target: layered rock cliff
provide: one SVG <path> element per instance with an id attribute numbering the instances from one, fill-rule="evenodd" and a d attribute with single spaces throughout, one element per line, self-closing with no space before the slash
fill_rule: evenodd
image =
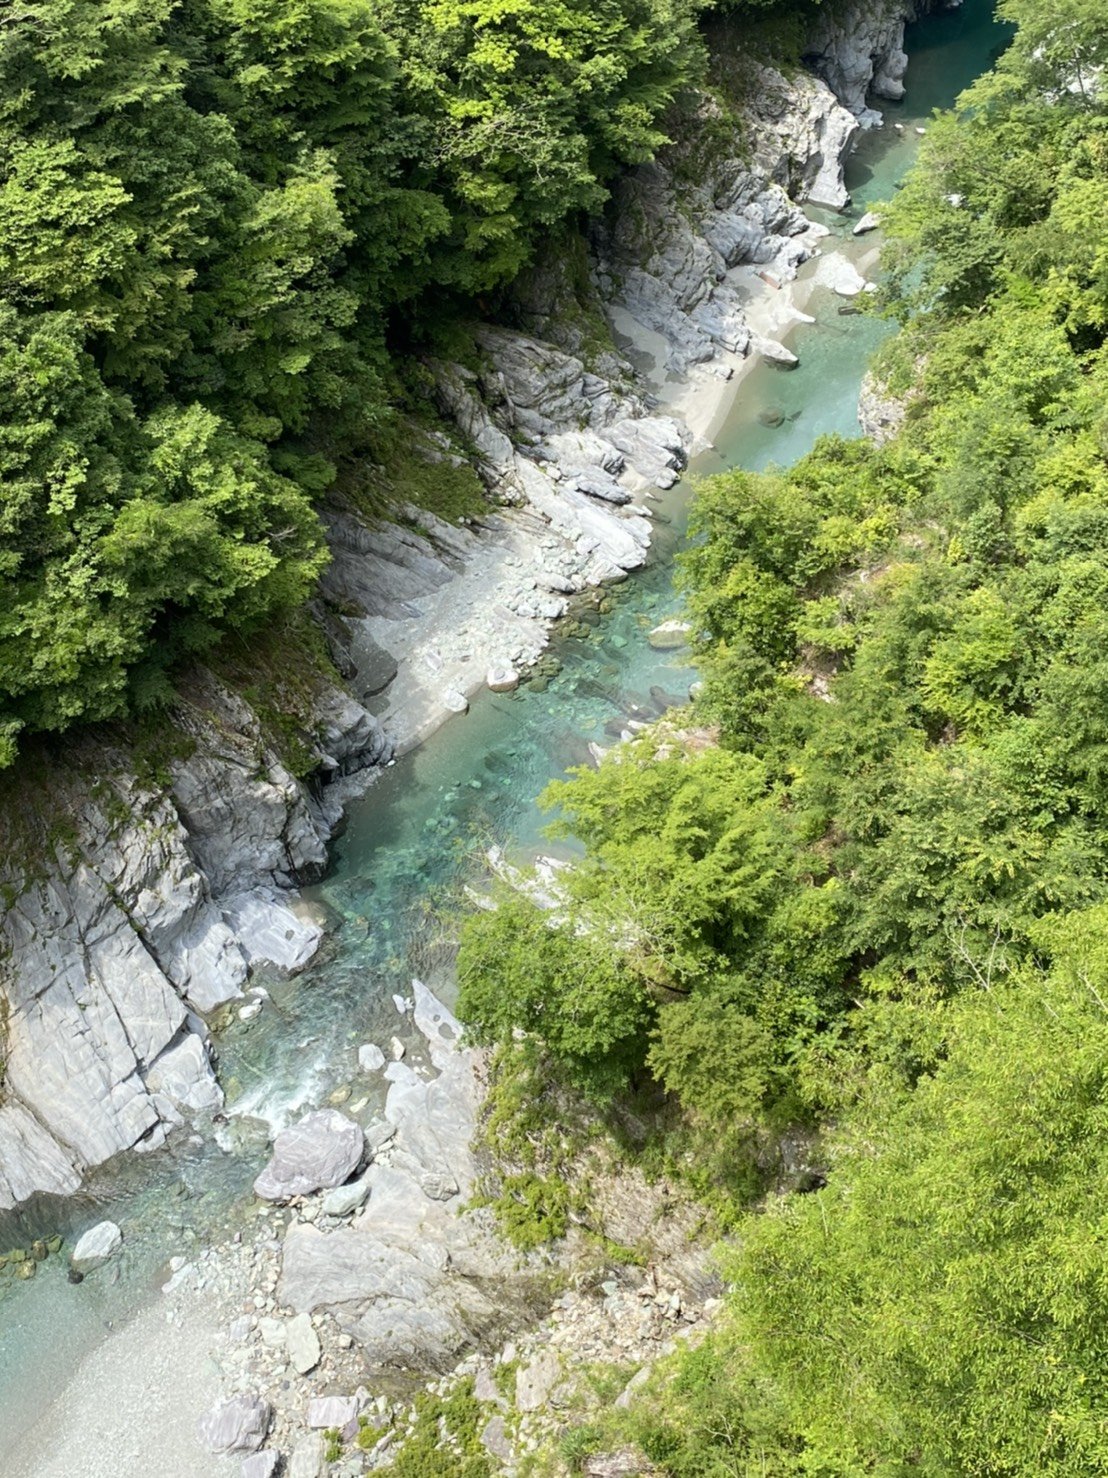
<path id="1" fill-rule="evenodd" d="M 321 689 L 311 743 L 317 776 L 310 786 L 290 773 L 245 701 L 202 671 L 187 683 L 188 700 L 166 718 L 184 738 L 161 781 L 136 777 L 134 752 L 92 738 L 72 748 L 61 768 L 5 800 L 0 868 L 0 999 L 3 1003 L 3 1096 L 0 1105 L 0 1209 L 38 1192 L 75 1190 L 85 1170 L 128 1148 L 154 1149 L 184 1117 L 217 1109 L 223 1100 L 212 1069 L 206 1015 L 243 993 L 251 967 L 263 961 L 294 970 L 309 958 L 320 938 L 320 926 L 298 910 L 292 887 L 325 864 L 327 840 L 342 807 L 324 783 L 383 760 L 389 750 L 377 721 L 340 689 Z"/>

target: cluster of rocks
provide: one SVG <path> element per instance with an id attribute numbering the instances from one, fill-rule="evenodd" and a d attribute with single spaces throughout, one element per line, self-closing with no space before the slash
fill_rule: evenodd
<path id="1" fill-rule="evenodd" d="M 704 1327 L 716 1306 L 718 1279 L 696 1233 L 702 1214 L 664 1185 L 648 1185 L 638 1174 L 581 1167 L 595 1182 L 591 1201 L 604 1237 L 651 1251 L 648 1265 L 613 1267 L 598 1261 L 592 1239 L 578 1230 L 551 1255 L 523 1257 L 502 1243 L 487 1213 L 469 1206 L 477 1172 L 472 1145 L 481 1093 L 482 1059 L 459 1043 L 459 1024 L 426 987 L 414 980 L 409 1015 L 427 1050 L 405 1049 L 402 1058 L 365 1043 L 358 1056 L 365 1072 L 383 1073 L 390 1087 L 382 1119 L 364 1128 L 345 1113 L 320 1108 L 275 1136 L 271 1157 L 254 1186 L 259 1199 L 256 1232 L 170 1263 L 164 1293 L 168 1319 L 183 1320 L 198 1296 L 219 1306 L 223 1333 L 213 1352 L 226 1394 L 198 1423 L 198 1441 L 211 1452 L 241 1458 L 243 1478 L 269 1478 L 281 1461 L 292 1478 L 359 1474 L 388 1466 L 413 1426 L 411 1396 L 397 1395 L 397 1372 L 440 1371 L 431 1388 L 446 1393 L 461 1379 L 473 1380 L 486 1414 L 481 1428 L 491 1457 L 511 1470 L 519 1455 L 539 1448 L 588 1396 L 573 1383 L 584 1362 L 605 1361 L 637 1372 Z M 550 1306 L 552 1273 L 565 1289 Z"/>
<path id="2" fill-rule="evenodd" d="M 63 1244 L 62 1236 L 56 1234 L 45 1238 L 35 1238 L 28 1247 L 12 1247 L 0 1254 L 0 1278 L 9 1277 L 25 1280 L 32 1278 L 36 1275 L 39 1264 L 45 1261 L 51 1255 L 59 1252 Z"/>

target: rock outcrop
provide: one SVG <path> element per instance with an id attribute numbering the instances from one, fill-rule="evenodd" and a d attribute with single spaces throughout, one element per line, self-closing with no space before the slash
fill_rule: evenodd
<path id="1" fill-rule="evenodd" d="M 905 21 L 928 6 L 904 0 L 861 0 L 852 6 L 818 14 L 806 50 L 807 60 L 863 126 L 881 125 L 881 116 L 867 105 L 869 96 L 896 101 L 905 96 L 904 77 L 908 61 L 903 45 Z"/>
<path id="2" fill-rule="evenodd" d="M 837 208 L 847 204 L 841 165 L 859 124 L 820 79 L 803 73 L 788 79 L 773 69 L 748 64 L 744 88 L 753 100 L 749 138 L 738 141 L 733 156 L 711 161 L 695 186 L 677 178 L 686 154 L 696 154 L 696 138 L 717 106 L 707 98 L 672 151 L 622 177 L 614 189 L 612 205 L 596 235 L 599 288 L 608 309 L 620 311 L 667 342 L 667 369 L 679 375 L 724 351 L 741 355 L 758 348 L 745 313 L 752 270 L 764 269 L 777 281 L 790 280 L 827 232 L 807 219 L 800 206 L 805 201 Z"/>
<path id="3" fill-rule="evenodd" d="M 385 1070 L 390 1086 L 384 1116 L 396 1134 L 379 1149 L 366 1176 L 370 1198 L 350 1221 L 328 1227 L 317 1221 L 294 1220 L 286 1234 L 278 1296 L 282 1304 L 303 1313 L 327 1313 L 349 1334 L 372 1366 L 448 1368 L 453 1355 L 474 1336 L 497 1327 L 524 1295 L 528 1280 L 518 1261 L 494 1234 L 486 1213 L 465 1209 L 476 1175 L 472 1145 L 479 1102 L 475 1053 L 459 1046 L 460 1025 L 431 992 L 416 980 L 414 1020 L 426 1040 L 435 1075 L 429 1078 L 405 1062 L 394 1062 Z"/>
<path id="4" fill-rule="evenodd" d="M 0 1210 L 40 1192 L 72 1192 L 86 1170 L 131 1147 L 154 1148 L 186 1117 L 219 1109 L 223 1099 L 214 1075 L 204 1016 L 240 994 L 252 966 L 264 960 L 290 970 L 302 966 L 320 939 L 320 927 L 300 913 L 289 887 L 322 867 L 327 839 L 342 807 L 322 789 L 312 790 L 290 773 L 247 705 L 207 673 L 196 673 L 174 722 L 185 738 L 162 783 L 138 781 L 126 752 L 90 741 L 53 785 L 28 788 L 22 817 L 10 805 L 3 819 L 10 841 L 0 860 L 0 1003 Z M 314 742 L 322 774 L 334 776 L 388 756 L 377 721 L 345 694 L 328 688 L 320 693 Z"/>

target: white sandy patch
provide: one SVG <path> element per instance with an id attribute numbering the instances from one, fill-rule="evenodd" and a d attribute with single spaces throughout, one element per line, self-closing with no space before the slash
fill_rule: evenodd
<path id="1" fill-rule="evenodd" d="M 234 1478 L 239 1464 L 206 1453 L 195 1437 L 196 1420 L 220 1397 L 219 1369 L 211 1354 L 218 1341 L 218 1329 L 202 1295 L 172 1312 L 158 1302 L 107 1335 L 102 1343 L 66 1374 L 60 1387 L 42 1392 L 42 1400 L 21 1431 L 4 1434 L 4 1451 L 0 1467 L 5 1478 L 152 1478 Z"/>

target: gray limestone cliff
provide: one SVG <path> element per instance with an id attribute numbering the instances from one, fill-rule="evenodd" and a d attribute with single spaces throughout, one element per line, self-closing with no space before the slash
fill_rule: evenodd
<path id="1" fill-rule="evenodd" d="M 299 911 L 289 887 L 321 868 L 339 807 L 322 784 L 309 787 L 289 772 L 246 703 L 203 671 L 187 684 L 188 701 L 167 719 L 187 738 L 163 783 L 136 779 L 133 753 L 93 739 L 74 746 L 48 782 L 28 783 L 4 804 L 0 857 L 0 1062 L 0 1208 L 12 1207 L 36 1192 L 72 1192 L 85 1171 L 127 1148 L 155 1148 L 187 1116 L 212 1112 L 223 1100 L 212 1067 L 205 1015 L 242 994 L 251 966 L 264 960 L 289 970 L 302 966 L 320 940 L 320 925 Z M 340 776 L 385 758 L 388 747 L 377 722 L 347 695 L 331 687 L 318 695 L 313 743 L 320 779 Z"/>

